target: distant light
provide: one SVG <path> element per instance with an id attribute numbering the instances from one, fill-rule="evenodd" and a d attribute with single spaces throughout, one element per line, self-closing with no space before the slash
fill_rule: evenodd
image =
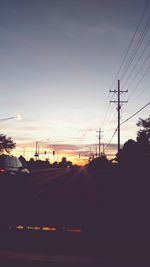
<path id="1" fill-rule="evenodd" d="M 57 229 L 54 227 L 45 227 L 47 226 L 41 228 L 43 229 L 41 230 L 46 231 L 50 231 L 55 232 Z"/>
<path id="2" fill-rule="evenodd" d="M 17 225 L 15 228 L 15 229 L 20 230 L 26 230 L 39 231 L 52 232 L 56 232 L 57 230 L 57 228 L 48 226 L 42 226 L 44 227 L 39 226 L 35 226 L 25 225 L 27 226 L 21 225 Z M 82 233 L 82 230 L 79 228 L 69 228 L 63 227 L 62 230 L 62 232 L 67 233 Z"/>
<path id="3" fill-rule="evenodd" d="M 78 228 L 79 229 L 73 229 L 75 228 L 71 229 L 66 229 L 66 232 L 79 233 L 83 232 L 82 231 L 82 230 Z"/>
<path id="4" fill-rule="evenodd" d="M 22 116 L 18 114 L 16 117 L 17 120 L 21 120 L 22 118 Z"/>
<path id="5" fill-rule="evenodd" d="M 49 231 L 54 232 L 58 230 L 54 227 L 44 226 L 42 227 L 38 226 L 34 226 L 26 225 L 28 226 L 19 225 L 15 227 L 17 228 L 15 229 L 20 230 L 30 230 L 34 231 L 32 230 L 37 231 Z"/>
<path id="6" fill-rule="evenodd" d="M 35 231 L 40 230 L 40 227 L 38 226 L 27 226 L 27 228 L 26 226 L 27 230 L 37 230 Z"/>
<path id="7" fill-rule="evenodd" d="M 20 225 L 19 225 L 15 227 L 17 228 L 16 229 L 20 230 L 24 229 L 24 226 Z"/>

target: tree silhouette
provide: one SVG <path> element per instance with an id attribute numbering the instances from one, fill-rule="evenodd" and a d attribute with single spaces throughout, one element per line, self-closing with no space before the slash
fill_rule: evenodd
<path id="1" fill-rule="evenodd" d="M 16 142 L 15 144 L 11 137 L 8 137 L 7 139 L 6 135 L 0 134 L 0 154 L 4 153 L 5 152 L 10 153 L 12 149 L 14 149 L 16 146 Z"/>
<path id="2" fill-rule="evenodd" d="M 150 145 L 150 115 L 149 118 L 148 118 L 144 120 L 140 118 L 137 124 L 137 126 L 141 127 L 143 128 L 139 130 L 137 134 L 137 141 L 140 140 L 141 137 L 142 139 L 141 135 L 143 136 L 145 135 L 144 139 L 146 136 L 147 140 L 147 141 Z"/>
<path id="3" fill-rule="evenodd" d="M 126 165 L 131 166 L 129 165 L 134 165 L 135 162 L 136 164 L 139 158 L 139 151 L 137 142 L 131 139 L 130 139 L 126 142 L 125 143 L 123 147 L 116 156 L 117 161 L 122 165 Z"/>
<path id="4" fill-rule="evenodd" d="M 91 161 L 90 162 L 88 165 L 88 170 L 91 171 L 97 171 L 101 170 L 105 168 L 109 168 L 111 166 L 111 162 L 109 161 L 105 155 L 101 155 L 103 156 L 96 158 Z"/>
<path id="5" fill-rule="evenodd" d="M 137 169 L 145 167 L 149 160 L 150 154 L 150 116 L 149 118 L 144 120 L 140 118 L 137 124 L 140 128 L 137 133 L 137 136 L 136 141 L 130 139 L 125 143 L 123 147 L 116 156 L 117 159 L 120 164 L 125 166 L 132 167 Z"/>
<path id="6" fill-rule="evenodd" d="M 59 164 L 60 167 L 65 167 L 70 166 L 68 167 L 72 166 L 72 162 L 71 161 L 67 161 L 67 158 L 66 157 L 62 157 L 62 159 L 60 163 Z"/>
<path id="7" fill-rule="evenodd" d="M 139 147 L 141 158 L 141 163 L 144 165 L 149 165 L 150 153 L 150 115 L 149 118 L 148 118 L 144 120 L 140 118 L 137 124 L 140 128 L 140 129 L 137 133 L 137 142 Z"/>
<path id="8" fill-rule="evenodd" d="M 140 121 L 136 125 L 143 129 L 140 129 L 137 133 L 137 141 L 140 147 L 141 151 L 145 156 L 149 154 L 150 156 L 150 116 L 149 118 L 145 120 L 141 119 L 138 120 Z"/>

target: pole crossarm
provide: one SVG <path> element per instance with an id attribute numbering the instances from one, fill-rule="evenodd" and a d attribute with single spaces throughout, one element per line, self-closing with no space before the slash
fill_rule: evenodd
<path id="1" fill-rule="evenodd" d="M 120 90 L 120 93 L 127 93 L 129 91 L 127 90 Z M 116 93 L 118 93 L 118 90 L 109 90 L 109 92 Z"/>
<path id="2" fill-rule="evenodd" d="M 110 101 L 110 103 L 118 103 L 118 101 Z M 120 101 L 120 103 L 128 103 L 128 101 Z"/>

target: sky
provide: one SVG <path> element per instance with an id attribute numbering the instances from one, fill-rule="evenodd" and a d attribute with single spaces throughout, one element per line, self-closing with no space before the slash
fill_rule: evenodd
<path id="1" fill-rule="evenodd" d="M 121 111 L 121 121 L 125 120 L 150 101 L 150 80 L 149 76 L 150 72 L 149 62 L 150 50 L 149 36 L 150 4 L 146 6 L 147 1 L 137 0 L 20 0 L 0 0 L 0 89 L 1 95 L 0 102 L 1 110 L 0 117 L 1 133 L 11 136 L 17 144 L 17 149 L 13 152 L 19 154 L 24 153 L 27 159 L 34 156 L 35 150 L 35 142 L 39 140 L 41 159 L 46 156 L 41 154 L 46 150 L 51 161 L 59 159 L 64 156 L 80 164 L 82 161 L 86 160 L 90 150 L 95 153 L 98 140 L 96 131 L 101 128 L 103 135 L 101 142 L 105 144 L 106 154 L 116 153 L 117 134 L 113 137 L 112 142 L 108 145 L 113 133 L 117 126 L 117 115 L 116 104 L 108 102 L 117 100 L 117 95 L 109 92 L 109 90 L 117 90 L 117 80 L 120 79 L 121 90 L 129 90 L 121 95 L 121 99 L 129 102 L 123 104 Z M 136 124 L 139 117 L 146 118 L 150 115 L 149 106 L 121 127 L 121 144 L 131 138 L 135 139 L 138 128 Z M 22 119 L 1 120 L 4 118 L 15 117 L 19 114 Z M 53 150 L 57 151 L 55 157 L 51 154 Z"/>

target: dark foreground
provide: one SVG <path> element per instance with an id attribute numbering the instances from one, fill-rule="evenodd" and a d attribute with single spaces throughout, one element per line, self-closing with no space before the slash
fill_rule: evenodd
<path id="1" fill-rule="evenodd" d="M 12 266 L 12 262 L 17 266 L 34 266 L 149 266 L 150 262 L 149 250 L 150 232 L 149 228 L 150 222 L 149 207 L 149 183 L 148 179 L 143 177 L 143 181 L 140 185 L 140 174 L 136 178 L 136 182 L 125 175 L 120 176 L 119 171 L 109 170 L 104 170 L 98 173 L 90 173 L 85 169 L 82 168 L 69 171 L 66 169 L 34 171 L 27 180 L 20 178 L 1 180 L 1 213 L 0 266 Z"/>

